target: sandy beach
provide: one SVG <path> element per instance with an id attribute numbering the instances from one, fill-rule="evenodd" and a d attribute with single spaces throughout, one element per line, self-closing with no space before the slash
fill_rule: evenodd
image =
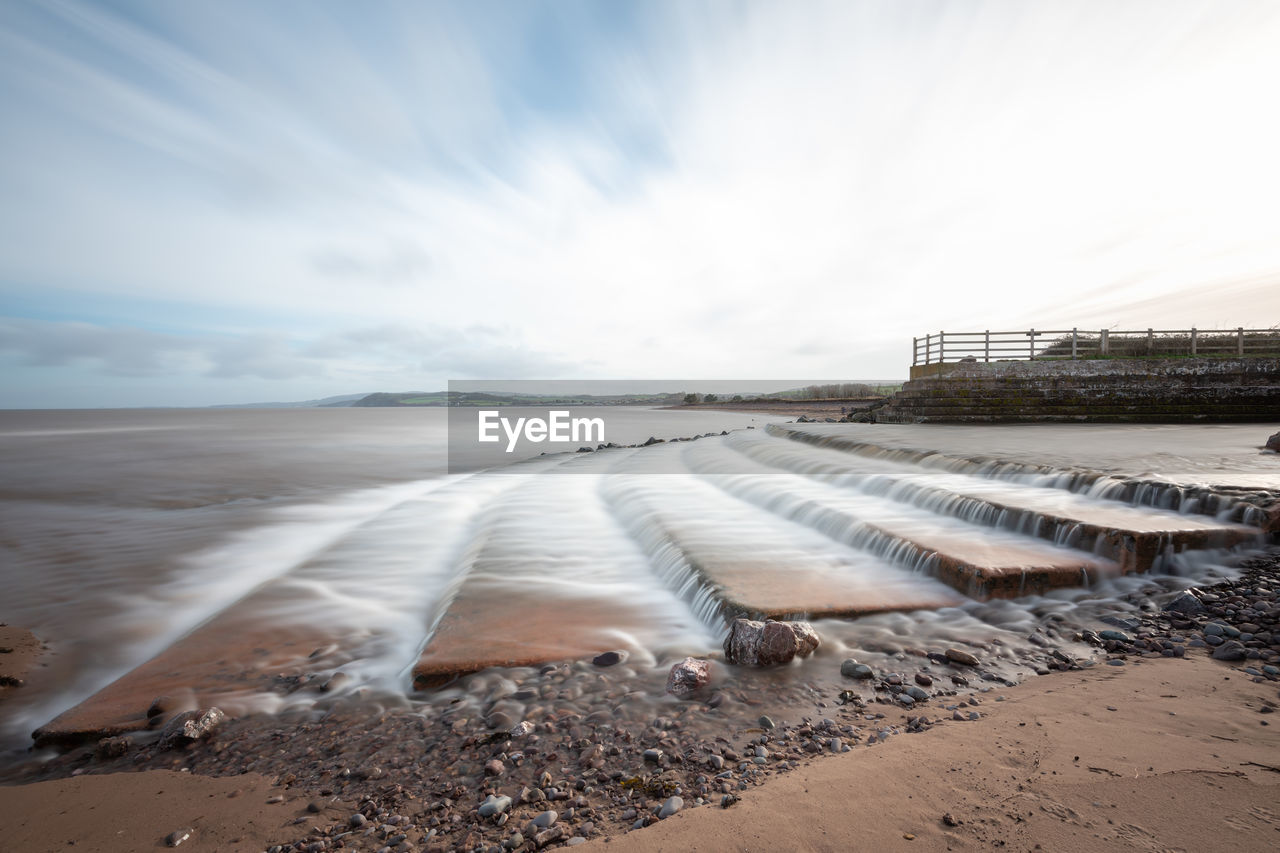
<path id="1" fill-rule="evenodd" d="M 1049 850 L 1274 850 L 1280 839 L 1280 732 L 1271 713 L 1279 704 L 1277 685 L 1199 654 L 1182 659 L 1157 658 L 1042 677 L 984 698 L 980 721 L 945 722 L 926 731 L 817 760 L 745 793 L 734 806 L 691 808 L 645 829 L 592 841 L 584 850 L 647 851 L 1040 849 Z M 300 793 L 256 774 L 217 778 L 164 770 L 90 775 L 0 788 L 0 835 L 7 850 L 137 851 L 155 849 L 173 832 L 190 827 L 189 850 L 263 850 L 314 825 L 353 814 L 358 804 Z M 428 843 L 422 849 L 452 849 Z M 307 810 L 316 801 L 323 813 Z"/>

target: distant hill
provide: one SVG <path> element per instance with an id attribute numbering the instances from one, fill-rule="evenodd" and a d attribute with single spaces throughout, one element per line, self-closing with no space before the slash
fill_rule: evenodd
<path id="1" fill-rule="evenodd" d="M 209 408 L 239 408 L 262 409 L 289 408 L 322 407 L 349 407 L 369 395 L 365 394 L 349 394 L 305 401 L 287 402 L 270 402 L 216 405 Z"/>
<path id="2" fill-rule="evenodd" d="M 653 406 L 670 405 L 681 400 L 682 394 L 583 395 L 542 395 L 505 393 L 436 391 L 438 392 L 403 392 L 399 393 L 381 392 L 370 394 L 351 404 L 354 407 L 421 407 L 538 406 L 561 405 L 583 406 L 604 405 L 642 405 Z"/>

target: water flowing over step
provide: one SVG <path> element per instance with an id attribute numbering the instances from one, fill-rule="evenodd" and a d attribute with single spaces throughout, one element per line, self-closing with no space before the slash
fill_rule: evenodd
<path id="1" fill-rule="evenodd" d="M 908 505 L 897 503 L 767 467 L 748 458 L 728 459 L 692 448 L 685 453 L 691 468 L 723 491 L 777 515 L 800 523 L 847 547 L 882 555 L 915 571 L 933 576 L 971 597 L 1015 597 L 1059 587 L 1085 585 L 1101 577 L 1116 575 L 1121 571 L 1118 563 L 1071 548 L 1061 547 L 1005 531 L 984 527 Z"/>
<path id="2" fill-rule="evenodd" d="M 837 450 L 864 458 L 890 461 L 932 471 L 960 473 L 984 479 L 998 480 L 1069 491 L 1097 499 L 1105 499 L 1136 506 L 1172 510 L 1183 515 L 1207 515 L 1218 521 L 1239 523 L 1265 530 L 1269 520 L 1268 507 L 1274 508 L 1279 495 L 1262 487 L 1211 486 L 1147 479 L 1080 467 L 1060 467 L 961 451 L 948 453 L 929 446 L 929 436 L 922 433 L 917 441 L 907 446 L 893 440 L 877 443 L 879 434 L 903 428 L 874 426 L 855 429 L 772 424 L 765 427 L 768 434 L 797 443 Z M 976 430 L 976 427 L 916 427 L 920 429 Z M 1229 475 L 1246 482 L 1254 481 L 1245 471 Z M 1059 429 L 1055 427 L 1022 427 L 1016 429 Z M 1280 486 L 1280 475 L 1273 481 Z M 1271 483 L 1269 476 L 1260 482 Z"/>
<path id="3" fill-rule="evenodd" d="M 420 644 L 422 615 L 445 589 L 457 545 L 449 533 L 466 526 L 467 518 L 518 481 L 510 477 L 478 476 L 432 483 L 422 495 L 401 501 L 332 537 L 308 540 L 316 534 L 282 525 L 244 532 L 260 556 L 273 540 L 302 539 L 297 556 L 275 577 L 269 577 L 239 597 L 217 605 L 212 615 L 167 643 L 155 654 L 36 730 L 37 743 L 72 742 L 88 737 L 147 729 L 147 708 L 156 697 L 168 696 L 181 706 L 202 707 L 215 704 L 232 713 L 274 709 L 291 703 L 290 691 L 305 686 L 309 690 L 295 697 L 301 702 L 315 700 L 315 690 L 328 683 L 335 692 L 339 682 L 395 688 L 405 661 Z M 208 562 L 247 557 L 235 549 L 223 549 L 202 557 Z M 379 546 L 389 539 L 399 543 L 394 551 Z M 329 682 L 329 676 L 340 669 L 346 677 Z"/>
<path id="4" fill-rule="evenodd" d="M 620 650 L 643 659 L 667 649 L 696 653 L 715 640 L 709 629 L 651 573 L 647 559 L 601 504 L 599 475 L 572 473 L 531 477 L 477 521 L 476 544 L 456 593 L 448 599 L 412 671 L 417 688 L 434 687 L 456 676 L 493 666 L 527 666 Z"/>
<path id="5" fill-rule="evenodd" d="M 1115 501 L 1093 498 L 1048 486 L 926 469 L 908 464 L 747 435 L 729 437 L 728 446 L 764 465 L 877 497 L 904 503 L 942 515 L 1084 549 L 1117 562 L 1124 572 L 1148 572 L 1166 554 L 1258 543 L 1261 532 L 1253 527 L 1162 510 L 1132 507 Z"/>
<path id="6" fill-rule="evenodd" d="M 707 618 L 718 622 L 741 615 L 755 618 L 820 617 L 849 617 L 895 610 L 934 609 L 958 603 L 961 599 L 950 589 L 930 578 L 900 568 L 880 556 L 837 545 L 802 525 L 734 498 L 708 483 L 687 473 L 653 474 L 619 472 L 605 481 L 604 494 L 614 513 L 641 543 L 663 576 Z M 680 448 L 668 447 L 663 452 L 677 454 Z"/>

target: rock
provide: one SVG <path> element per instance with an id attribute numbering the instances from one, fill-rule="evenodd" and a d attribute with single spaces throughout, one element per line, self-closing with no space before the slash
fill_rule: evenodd
<path id="1" fill-rule="evenodd" d="M 913 678 L 917 684 L 923 687 L 927 687 L 932 686 L 933 680 L 931 677 L 923 673 L 916 673 Z"/>
<path id="2" fill-rule="evenodd" d="M 485 774 L 489 776 L 497 776 L 502 775 L 505 769 L 503 762 L 499 759 L 495 758 L 485 763 L 484 768 Z"/>
<path id="3" fill-rule="evenodd" d="M 101 738 L 97 743 L 95 750 L 96 757 L 103 760 L 122 756 L 127 753 L 131 745 L 131 741 L 127 737 L 121 736 Z"/>
<path id="4" fill-rule="evenodd" d="M 511 737 L 522 737 L 531 734 L 534 730 L 534 724 L 529 721 L 522 721 L 511 728 L 509 733 Z"/>
<path id="5" fill-rule="evenodd" d="M 727 662 L 735 665 L 758 666 L 768 666 L 788 663 L 796 656 L 806 656 L 816 649 L 820 641 L 812 626 L 805 622 L 782 622 L 774 621 L 762 622 L 740 618 L 734 620 L 724 643 L 724 650 Z"/>
<path id="6" fill-rule="evenodd" d="M 622 662 L 626 659 L 625 653 L 617 651 L 609 651 L 596 656 L 592 661 L 593 665 L 603 668 L 613 666 Z"/>
<path id="7" fill-rule="evenodd" d="M 643 442 L 640 446 L 645 447 L 651 446 L 659 443 L 663 443 L 664 440 L 655 438 L 651 436 L 647 441 Z"/>
<path id="8" fill-rule="evenodd" d="M 350 681 L 350 677 L 342 672 L 336 672 L 326 680 L 319 688 L 322 693 L 336 692 L 340 690 Z"/>
<path id="9" fill-rule="evenodd" d="M 910 686 L 905 689 L 904 693 L 912 698 L 914 701 L 919 702 L 927 701 L 929 698 L 929 694 L 919 687 L 915 686 Z"/>
<path id="10" fill-rule="evenodd" d="M 1123 632 L 1115 630 L 1108 629 L 1098 632 L 1098 636 L 1102 639 L 1109 640 L 1117 642 L 1128 643 L 1132 642 L 1132 638 Z"/>
<path id="11" fill-rule="evenodd" d="M 1179 613 L 1185 615 L 1195 615 L 1205 613 L 1206 609 L 1200 599 L 1189 592 L 1183 591 L 1164 606 L 1163 611 Z"/>
<path id="12" fill-rule="evenodd" d="M 644 761 L 652 763 L 660 763 L 664 753 L 662 750 L 654 748 L 644 750 L 642 757 Z"/>
<path id="13" fill-rule="evenodd" d="M 678 796 L 671 796 L 661 806 L 658 812 L 658 819 L 664 819 L 675 814 L 683 807 L 684 803 L 683 799 Z"/>
<path id="14" fill-rule="evenodd" d="M 968 666 L 977 666 L 978 662 L 977 658 L 969 652 L 953 648 L 948 648 L 945 652 L 945 656 L 950 662 Z"/>
<path id="15" fill-rule="evenodd" d="M 161 749 L 170 749 L 179 747 L 209 736 L 226 720 L 226 715 L 218 708 L 212 707 L 203 711 L 187 711 L 173 718 L 164 728 L 159 745 Z"/>
<path id="16" fill-rule="evenodd" d="M 1218 646 L 1212 653 L 1212 657 L 1217 660 L 1231 662 L 1245 660 L 1249 652 L 1243 644 L 1235 640 L 1229 640 Z"/>
<path id="17" fill-rule="evenodd" d="M 356 829 L 360 828 L 366 825 L 368 821 L 362 813 L 355 813 L 348 819 L 348 824 L 351 828 Z"/>
<path id="18" fill-rule="evenodd" d="M 325 808 L 325 804 L 319 801 L 313 800 L 308 803 L 306 809 L 309 813 L 316 814 L 323 812 Z"/>
<path id="19" fill-rule="evenodd" d="M 171 847 L 176 847 L 190 839 L 193 833 L 193 828 L 187 827 L 175 831 L 169 834 L 164 840 L 166 846 Z"/>
<path id="20" fill-rule="evenodd" d="M 534 826 L 543 829 L 549 828 L 557 822 L 559 815 L 555 810 L 547 810 L 540 813 L 532 819 Z"/>
<path id="21" fill-rule="evenodd" d="M 776 728 L 776 723 L 767 715 L 763 715 L 758 719 L 758 723 L 763 729 L 770 730 Z"/>
<path id="22" fill-rule="evenodd" d="M 667 682 L 666 691 L 678 697 L 685 697 L 707 684 L 710 679 L 710 661 L 691 657 L 686 657 L 683 661 L 673 666 L 670 671 Z"/>
<path id="23" fill-rule="evenodd" d="M 1265 449 L 1275 452 L 1280 452 L 1280 432 L 1277 432 L 1269 437 L 1264 445 Z"/>
<path id="24" fill-rule="evenodd" d="M 503 795 L 489 795 L 483 803 L 478 808 L 477 812 L 480 817 L 485 818 L 499 815 L 504 813 L 512 806 L 512 801 L 511 797 Z"/>

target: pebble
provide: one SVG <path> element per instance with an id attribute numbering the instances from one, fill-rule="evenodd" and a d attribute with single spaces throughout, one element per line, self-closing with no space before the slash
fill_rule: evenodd
<path id="1" fill-rule="evenodd" d="M 664 819 L 676 813 L 683 807 L 684 803 L 683 799 L 678 796 L 671 796 L 661 806 L 658 812 L 659 819 Z"/>
<path id="2" fill-rule="evenodd" d="M 770 716 L 766 715 L 762 715 L 758 720 L 759 725 L 764 728 L 770 730 L 776 728 L 776 724 Z"/>
<path id="3" fill-rule="evenodd" d="M 490 795 L 486 799 L 478 808 L 478 815 L 483 818 L 501 814 L 506 812 L 512 804 L 511 797 L 503 795 Z"/>
<path id="4" fill-rule="evenodd" d="M 603 668 L 613 666 L 622 662 L 625 658 L 624 653 L 616 651 L 611 651 L 595 656 L 592 661 L 593 665 Z"/>
<path id="5" fill-rule="evenodd" d="M 368 821 L 364 815 L 360 813 L 355 813 L 349 818 L 348 823 L 352 828 L 357 829 L 366 825 Z"/>
<path id="6" fill-rule="evenodd" d="M 945 651 L 945 655 L 948 660 L 958 664 L 969 666 L 977 666 L 978 662 L 977 658 L 969 652 L 953 648 L 949 648 Z"/>
<path id="7" fill-rule="evenodd" d="M 658 763 L 661 761 L 664 754 L 662 750 L 654 748 L 644 750 L 642 756 L 644 761 L 652 763 Z"/>
<path id="8" fill-rule="evenodd" d="M 847 659 L 841 663 L 840 671 L 841 675 L 845 677 L 860 679 L 868 679 L 873 677 L 874 673 L 871 667 L 860 663 L 853 659 Z"/>
<path id="9" fill-rule="evenodd" d="M 193 833 L 193 828 L 187 827 L 175 831 L 166 836 L 165 841 L 166 846 L 171 847 L 176 847 L 190 839 Z"/>
<path id="10" fill-rule="evenodd" d="M 545 810 L 532 819 L 534 826 L 545 829 L 551 827 L 557 822 L 559 815 L 555 810 Z"/>

